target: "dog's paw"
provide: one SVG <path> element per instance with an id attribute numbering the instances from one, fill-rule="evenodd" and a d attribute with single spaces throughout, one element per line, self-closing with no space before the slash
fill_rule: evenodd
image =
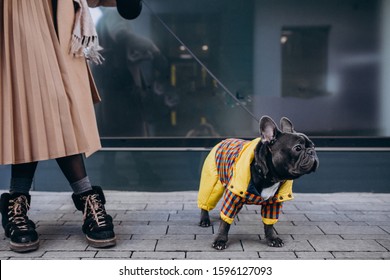
<path id="1" fill-rule="evenodd" d="M 205 219 L 200 220 L 199 225 L 199 226 L 204 227 L 209 227 L 211 226 L 211 222 L 210 219 L 207 218 Z"/>
<path id="2" fill-rule="evenodd" d="M 218 241 L 214 241 L 214 243 L 212 245 L 213 248 L 217 250 L 223 250 L 227 248 L 227 241 L 223 240 L 216 240 Z"/>
<path id="3" fill-rule="evenodd" d="M 200 215 L 200 221 L 199 226 L 204 227 L 209 227 L 211 224 L 210 218 L 209 216 L 209 212 L 206 210 L 202 209 Z"/>
<path id="4" fill-rule="evenodd" d="M 277 237 L 276 238 L 268 239 L 267 238 L 267 242 L 268 246 L 273 247 L 283 247 L 284 245 L 284 244 L 283 240 Z"/>

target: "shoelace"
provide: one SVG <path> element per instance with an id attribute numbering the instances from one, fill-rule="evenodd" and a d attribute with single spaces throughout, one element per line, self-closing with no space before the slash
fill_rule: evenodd
<path id="1" fill-rule="evenodd" d="M 9 209 L 8 215 L 9 217 L 9 221 L 14 223 L 18 229 L 22 231 L 26 231 L 28 230 L 28 226 L 27 222 L 28 218 L 26 214 L 30 206 L 29 205 L 26 197 L 24 196 L 19 196 L 13 200 L 9 200 L 9 205 L 8 209 Z"/>
<path id="2" fill-rule="evenodd" d="M 98 197 L 98 194 L 91 194 L 93 195 L 88 195 L 85 199 L 84 217 L 84 221 L 87 217 L 87 216 L 91 215 L 96 222 L 98 226 L 99 227 L 103 227 L 107 225 L 106 217 L 106 213 L 103 205 Z"/>

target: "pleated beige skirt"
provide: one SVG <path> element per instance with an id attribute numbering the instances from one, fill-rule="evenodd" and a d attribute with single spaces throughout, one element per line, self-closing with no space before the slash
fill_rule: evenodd
<path id="1" fill-rule="evenodd" d="M 57 33 L 54 27 L 51 0 L 0 0 L 0 111 L 1 134 L 0 139 L 0 164 L 17 164 L 56 158 L 79 153 L 84 153 L 88 156 L 100 148 L 100 143 L 93 104 L 92 93 L 96 90 L 86 62 L 84 58 L 75 57 L 68 52 L 75 12 L 72 0 L 58 0 Z"/>

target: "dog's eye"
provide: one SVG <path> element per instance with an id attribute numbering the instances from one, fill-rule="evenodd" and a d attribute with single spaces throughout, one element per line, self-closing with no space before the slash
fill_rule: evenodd
<path id="1" fill-rule="evenodd" d="M 297 145 L 294 147 L 295 151 L 299 152 L 302 151 L 302 146 L 301 145 Z"/>

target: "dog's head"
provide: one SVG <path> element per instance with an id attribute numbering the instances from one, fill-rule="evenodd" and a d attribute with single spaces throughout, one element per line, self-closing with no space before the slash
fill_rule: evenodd
<path id="1" fill-rule="evenodd" d="M 255 153 L 255 160 L 257 164 L 266 177 L 279 181 L 298 178 L 303 175 L 316 171 L 319 166 L 319 160 L 313 142 L 304 134 L 295 131 L 292 122 L 288 119 L 283 117 L 280 122 L 280 130 L 272 119 L 267 116 L 263 116 L 260 121 L 260 125 L 261 141 L 256 148 Z"/>

